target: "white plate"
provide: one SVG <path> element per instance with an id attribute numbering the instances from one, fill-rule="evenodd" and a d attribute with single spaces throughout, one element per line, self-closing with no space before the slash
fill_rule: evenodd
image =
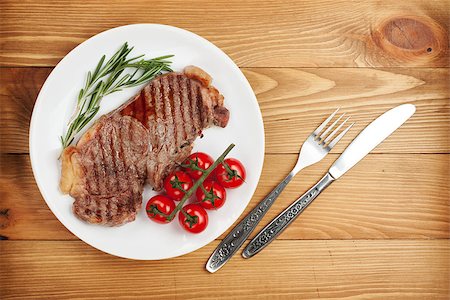
<path id="1" fill-rule="evenodd" d="M 33 111 L 30 128 L 30 156 L 35 179 L 48 206 L 64 226 L 81 239 L 95 248 L 114 255 L 127 258 L 148 260 L 163 259 L 178 256 L 194 251 L 216 239 L 234 223 L 248 204 L 255 190 L 261 173 L 264 156 L 264 131 L 262 118 L 256 98 L 248 82 L 240 70 L 226 54 L 204 38 L 185 30 L 165 25 L 149 24 L 137 24 L 115 28 L 101 33 L 82 43 L 63 58 L 48 77 L 40 92 Z M 110 56 L 126 41 L 135 48 L 130 55 L 145 54 L 147 58 L 169 54 L 174 54 L 172 67 L 175 71 L 179 71 L 189 64 L 201 67 L 213 77 L 213 84 L 225 96 L 225 105 L 230 111 L 230 121 L 226 128 L 212 128 L 205 130 L 203 139 L 196 140 L 194 151 L 203 151 L 217 158 L 231 142 L 237 144 L 228 157 L 235 157 L 242 161 L 248 172 L 246 183 L 238 189 L 228 190 L 227 202 L 219 211 L 209 211 L 210 224 L 205 231 L 196 235 L 185 232 L 179 225 L 177 219 L 166 225 L 161 225 L 148 220 L 144 208 L 139 212 L 136 220 L 120 227 L 107 227 L 88 224 L 76 218 L 71 210 L 73 200 L 70 196 L 62 194 L 58 187 L 60 176 L 60 165 L 58 158 L 61 148 L 59 137 L 63 132 L 73 110 L 77 94 L 84 82 L 87 71 L 92 70 L 102 55 Z M 105 114 L 118 106 L 139 91 L 141 86 L 113 94 L 103 99 L 98 117 Z M 146 185 L 143 197 L 143 205 L 155 193 Z"/>

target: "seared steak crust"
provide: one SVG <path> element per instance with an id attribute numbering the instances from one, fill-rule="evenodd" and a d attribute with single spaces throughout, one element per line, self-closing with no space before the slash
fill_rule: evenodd
<path id="1" fill-rule="evenodd" d="M 142 202 L 142 191 L 145 180 L 156 190 L 161 190 L 163 178 L 188 156 L 192 149 L 194 140 L 201 134 L 203 129 L 214 124 L 223 127 L 228 123 L 229 112 L 223 105 L 223 97 L 211 84 L 211 79 L 208 74 L 196 67 L 187 67 L 183 73 L 169 73 L 153 80 L 138 94 L 116 110 L 102 117 L 85 133 L 76 146 L 66 148 L 62 156 L 62 166 L 61 189 L 75 198 L 73 211 L 79 218 L 88 222 L 115 226 L 134 220 Z"/>
<path id="2" fill-rule="evenodd" d="M 77 168 L 82 175 L 76 185 L 72 187 L 70 194 L 74 197 L 73 211 L 81 219 L 91 223 L 115 225 L 134 220 L 137 212 L 141 207 L 143 185 L 146 175 L 146 165 L 145 161 L 148 155 L 148 131 L 136 120 L 130 117 L 111 116 L 113 117 L 102 117 L 97 123 L 92 136 L 77 146 L 77 150 L 71 157 L 73 167 Z"/>

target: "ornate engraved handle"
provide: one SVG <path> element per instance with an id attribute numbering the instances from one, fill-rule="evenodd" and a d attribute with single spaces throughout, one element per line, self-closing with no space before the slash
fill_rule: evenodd
<path id="1" fill-rule="evenodd" d="M 243 258 L 250 258 L 259 252 L 276 238 L 287 226 L 293 222 L 314 199 L 327 187 L 335 180 L 328 172 L 321 180 L 280 214 L 258 233 L 250 242 L 244 250 L 242 254 Z"/>
<path id="2" fill-rule="evenodd" d="M 212 254 L 206 265 L 207 270 L 212 273 L 219 269 L 231 258 L 244 242 L 260 221 L 276 199 L 290 181 L 294 177 L 295 173 L 291 172 L 281 183 L 258 204 L 239 224 L 235 226 L 231 232 L 225 237 Z"/>

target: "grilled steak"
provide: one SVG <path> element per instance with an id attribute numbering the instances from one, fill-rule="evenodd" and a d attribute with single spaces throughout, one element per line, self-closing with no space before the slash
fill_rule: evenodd
<path id="1" fill-rule="evenodd" d="M 63 192 L 69 192 L 75 199 L 73 206 L 73 212 L 81 219 L 91 223 L 118 225 L 134 220 L 137 212 L 141 207 L 143 186 L 146 178 L 146 161 L 149 151 L 149 133 L 140 122 L 130 117 L 121 117 L 117 114 L 109 117 L 104 116 L 81 138 L 76 147 L 67 147 L 62 156 L 62 167 L 61 188 Z"/>
<path id="2" fill-rule="evenodd" d="M 141 208 L 143 187 L 145 180 L 156 190 L 160 190 L 165 176 L 175 168 L 176 164 L 185 160 L 192 150 L 194 140 L 201 134 L 203 129 L 213 125 L 225 127 L 229 117 L 229 112 L 223 105 L 223 96 L 211 85 L 211 77 L 198 67 L 186 67 L 183 73 L 168 73 L 153 80 L 134 97 L 114 111 L 100 118 L 82 137 L 76 146 L 71 146 L 65 149 L 62 155 L 62 172 L 60 186 L 62 191 L 74 197 L 73 211 L 79 218 L 88 222 L 115 226 L 134 220 L 137 212 Z"/>

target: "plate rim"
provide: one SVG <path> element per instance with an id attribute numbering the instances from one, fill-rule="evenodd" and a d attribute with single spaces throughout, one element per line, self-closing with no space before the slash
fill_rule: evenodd
<path id="1" fill-rule="evenodd" d="M 236 64 L 224 51 L 207 39 L 195 33 L 185 29 L 170 25 L 153 23 L 135 23 L 111 28 L 100 32 L 90 37 L 79 44 L 67 53 L 55 66 L 46 79 L 40 90 L 33 107 L 29 128 L 29 150 L 30 162 L 32 169 L 34 179 L 43 198 L 46 204 L 52 213 L 65 228 L 80 240 L 92 247 L 107 254 L 118 257 L 135 260 L 161 260 L 173 258 L 188 254 L 198 250 L 212 242 L 234 225 L 250 203 L 253 197 L 260 180 L 265 158 L 265 135 L 264 122 L 259 104 L 255 93 L 247 79 L 240 68 Z M 148 258 L 132 257 L 111 252 L 109 249 L 102 249 L 88 240 L 82 238 L 73 230 L 68 225 L 58 213 L 51 201 L 47 200 L 49 198 L 40 179 L 36 172 L 33 161 L 36 159 L 34 154 L 33 138 L 35 134 L 36 120 L 35 114 L 38 107 L 43 100 L 43 95 L 47 93 L 51 80 L 49 81 L 66 63 L 80 48 L 87 47 L 93 39 L 97 38 L 105 34 L 120 30 L 125 30 L 134 27 L 147 27 L 162 28 L 176 31 L 180 31 L 197 39 L 206 44 L 211 48 L 221 53 L 231 66 L 238 71 L 237 73 L 241 80 L 252 93 L 252 100 L 257 108 L 257 117 L 260 121 L 262 133 L 260 155 L 261 153 L 262 162 L 260 167 L 257 171 L 257 179 L 256 184 L 247 203 L 242 209 L 236 219 L 231 223 L 230 227 L 225 228 L 221 233 L 192 250 L 175 255 L 158 258 Z"/>

